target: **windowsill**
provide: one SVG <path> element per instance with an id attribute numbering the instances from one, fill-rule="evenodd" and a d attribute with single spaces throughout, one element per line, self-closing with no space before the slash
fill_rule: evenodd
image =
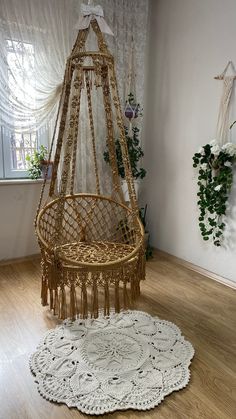
<path id="1" fill-rule="evenodd" d="M 38 179 L 34 180 L 26 178 L 24 179 L 0 179 L 0 186 L 3 185 L 11 185 L 28 184 L 42 184 L 44 180 L 45 179 Z M 48 183 L 50 179 L 46 181 Z"/>

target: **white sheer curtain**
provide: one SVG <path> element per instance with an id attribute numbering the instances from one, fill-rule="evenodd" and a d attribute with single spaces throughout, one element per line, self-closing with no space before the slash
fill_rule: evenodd
<path id="1" fill-rule="evenodd" d="M 79 16 L 81 0 L 1 0 L 0 5 L 0 112 L 1 124 L 16 131 L 26 131 L 44 126 L 51 118 L 59 98 L 66 59 L 70 52 L 77 34 L 76 25 Z M 93 4 L 101 4 L 104 10 L 106 20 L 114 32 L 115 37 L 105 36 L 111 51 L 115 56 L 120 95 L 123 102 L 128 91 L 127 82 L 130 61 L 131 47 L 134 51 L 134 71 L 136 75 L 137 99 L 142 102 L 144 81 L 145 49 L 148 9 L 148 0 L 99 0 Z M 27 48 L 28 44 L 32 45 L 33 51 L 30 51 L 31 56 L 27 63 L 20 59 L 19 49 Z M 13 66 L 9 66 L 9 47 L 11 51 L 10 57 L 16 58 Z M 20 68 L 22 77 L 18 78 Z M 14 65 L 16 70 L 18 79 L 14 70 Z"/>
<path id="2" fill-rule="evenodd" d="M 26 133 L 35 130 L 48 133 L 52 132 L 55 113 L 60 95 L 66 60 L 74 43 L 78 31 L 76 27 L 80 12 L 81 0 L 0 0 L 0 123 L 9 134 L 3 140 L 7 141 L 12 131 L 22 133 Z M 93 5 L 99 4 L 103 7 L 105 18 L 114 33 L 114 37 L 105 35 L 110 50 L 115 57 L 116 70 L 121 101 L 124 108 L 126 97 L 129 91 L 130 58 L 133 54 L 133 74 L 135 81 L 137 101 L 142 104 L 144 89 L 145 52 L 148 18 L 148 0 L 96 0 Z M 82 101 L 84 109 L 82 115 L 80 127 L 80 141 L 78 147 L 78 157 L 77 162 L 80 173 L 77 177 L 77 190 L 94 191 L 94 174 L 91 168 L 91 155 L 86 100 Z M 99 140 L 97 144 L 97 152 L 99 160 L 99 170 L 104 179 L 104 185 L 103 192 L 108 191 L 110 182 L 109 168 L 102 158 L 106 145 L 105 124 L 101 123 L 104 118 L 101 102 L 102 98 L 94 97 L 94 114 L 95 124 L 99 133 Z M 93 49 L 93 38 L 88 45 Z"/>
<path id="3" fill-rule="evenodd" d="M 1 0 L 0 8 L 0 108 L 2 124 L 16 131 L 29 130 L 42 127 L 50 118 L 60 95 L 60 90 L 66 59 L 76 34 L 75 30 L 73 29 L 76 17 L 74 8 L 75 2 L 56 0 Z M 18 52 L 22 44 L 26 49 L 28 44 L 33 45 L 33 56 L 31 62 L 23 63 Z M 13 49 L 13 61 L 15 51 L 15 62 L 13 66 L 8 63 L 9 53 L 7 47 L 7 40 L 12 40 L 11 49 Z M 24 78 L 27 78 L 27 90 L 22 86 Z M 9 79 L 14 82 L 9 86 Z M 20 69 L 22 77 L 18 77 Z"/>

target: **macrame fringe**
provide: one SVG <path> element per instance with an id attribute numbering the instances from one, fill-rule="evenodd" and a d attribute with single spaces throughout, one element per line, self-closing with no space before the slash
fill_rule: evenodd
<path id="1" fill-rule="evenodd" d="M 87 294 L 87 289 L 86 284 L 83 280 L 81 292 L 81 310 L 82 318 L 87 318 L 88 312 Z"/>
<path id="2" fill-rule="evenodd" d="M 105 316 L 110 314 L 110 310 L 109 293 L 109 284 L 108 280 L 105 280 L 104 291 L 104 314 Z"/>
<path id="3" fill-rule="evenodd" d="M 115 312 L 118 312 L 119 314 L 120 310 L 120 306 L 119 291 L 119 281 L 120 280 L 116 279 L 115 284 Z"/>
<path id="4" fill-rule="evenodd" d="M 50 309 L 51 311 L 54 307 L 54 300 L 53 291 L 52 287 L 49 291 L 50 299 Z"/>
<path id="5" fill-rule="evenodd" d="M 138 298 L 140 295 L 140 282 L 138 279 L 135 284 L 135 298 Z"/>
<path id="6" fill-rule="evenodd" d="M 51 275 L 48 275 L 48 265 L 43 258 L 41 263 L 43 274 L 42 272 L 41 290 L 41 302 L 43 306 L 49 305 L 48 304 L 48 277 Z"/>
<path id="7" fill-rule="evenodd" d="M 145 280 L 146 271 L 145 270 L 145 264 L 146 260 L 145 253 L 145 249 L 143 249 L 141 253 L 140 252 L 138 267 L 139 265 L 138 273 L 137 271 L 137 276 L 139 280 L 138 282 L 140 282 L 140 280 Z M 140 295 L 140 285 L 139 287 L 139 291 L 138 295 Z"/>
<path id="8" fill-rule="evenodd" d="M 131 280 L 131 286 L 130 284 L 131 292 L 131 302 L 133 303 L 135 301 L 136 293 L 136 282 L 137 282 L 135 277 L 132 277 Z"/>
<path id="9" fill-rule="evenodd" d="M 49 305 L 48 304 L 48 281 L 44 278 L 42 278 L 41 287 L 41 301 L 43 306 Z"/>
<path id="10" fill-rule="evenodd" d="M 53 313 L 61 319 L 69 317 L 73 320 L 78 317 L 87 318 L 89 314 L 92 318 L 97 318 L 99 314 L 99 307 L 103 309 L 104 315 L 109 316 L 112 303 L 116 313 L 120 312 L 121 308 L 128 309 L 140 295 L 140 280 L 145 279 L 145 261 L 143 252 L 141 252 L 138 258 L 135 273 L 132 266 L 128 264 L 122 270 L 101 272 L 82 272 L 80 277 L 72 271 L 67 271 L 62 273 L 55 263 L 50 267 L 45 263 L 42 281 L 41 293 L 42 305 L 47 305 L 49 300 L 49 306 Z M 80 296 L 76 289 L 80 287 L 81 291 Z M 61 282 L 62 277 L 66 278 L 65 283 Z M 59 287 L 57 284 L 57 280 L 61 284 Z M 80 301 L 76 301 L 78 296 Z M 101 300 L 99 304 L 99 297 Z"/>
<path id="11" fill-rule="evenodd" d="M 59 318 L 64 319 L 66 319 L 67 313 L 66 301 L 66 297 L 65 288 L 63 284 L 60 289 L 59 309 Z"/>
<path id="12" fill-rule="evenodd" d="M 77 313 L 76 300 L 76 293 L 74 284 L 72 282 L 70 289 L 70 317 L 73 321 L 75 318 Z"/>
<path id="13" fill-rule="evenodd" d="M 92 314 L 94 318 L 97 318 L 98 316 L 98 293 L 97 282 L 97 278 L 93 279 L 92 292 Z"/>
<path id="14" fill-rule="evenodd" d="M 58 288 L 56 287 L 54 295 L 55 295 L 54 300 L 54 304 L 53 309 L 54 315 L 57 315 L 59 310 L 59 299 L 58 292 Z"/>
<path id="15" fill-rule="evenodd" d="M 127 309 L 128 307 L 128 296 L 127 289 L 127 285 L 126 281 L 124 281 L 123 286 L 123 299 L 124 309 Z"/>

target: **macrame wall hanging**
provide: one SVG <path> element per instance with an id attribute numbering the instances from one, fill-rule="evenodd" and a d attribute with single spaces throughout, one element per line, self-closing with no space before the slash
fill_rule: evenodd
<path id="1" fill-rule="evenodd" d="M 233 62 L 229 61 L 223 72 L 219 75 L 214 78 L 217 80 L 223 80 L 223 90 L 220 105 L 218 117 L 216 137 L 218 144 L 222 146 L 223 144 L 227 143 L 228 139 L 230 125 L 229 120 L 230 111 L 230 107 L 232 95 L 234 84 L 236 77 L 236 72 Z M 228 69 L 231 69 L 233 74 L 227 75 Z"/>
<path id="2" fill-rule="evenodd" d="M 42 255 L 42 304 L 47 305 L 49 296 L 50 309 L 61 318 L 81 316 L 85 318 L 89 315 L 96 318 L 101 307 L 108 316 L 112 305 L 117 313 L 122 307 L 128 308 L 140 293 L 140 281 L 145 277 L 144 240 L 144 231 L 138 215 L 138 209 L 126 141 L 113 58 L 107 48 L 102 32 L 112 33 L 104 19 L 101 6 L 82 5 L 82 15 L 79 22 L 79 33 L 66 65 L 63 86 L 53 139 L 57 139 L 52 176 L 48 190 L 45 179 L 43 186 L 36 218 L 36 231 Z M 80 133 L 82 104 L 82 98 L 87 107 L 87 119 L 90 126 L 90 138 L 86 138 L 86 145 L 91 149 L 90 168 L 95 180 L 93 193 L 78 192 L 76 188 L 76 176 L 81 176 L 81 168 L 77 164 L 77 154 L 82 141 Z M 108 197 L 103 195 L 103 179 L 99 174 L 99 166 L 103 160 L 103 155 L 97 155 L 97 144 L 103 134 L 93 122 L 93 98 L 100 92 L 102 98 L 100 106 L 104 108 L 104 115 L 107 143 L 111 165 L 112 192 Z M 118 173 L 115 146 L 115 136 L 119 136 L 128 189 L 130 206 L 125 206 Z M 86 42 L 91 30 L 95 33 L 98 45 L 98 51 L 86 51 Z M 53 150 L 52 140 L 49 162 Z"/>

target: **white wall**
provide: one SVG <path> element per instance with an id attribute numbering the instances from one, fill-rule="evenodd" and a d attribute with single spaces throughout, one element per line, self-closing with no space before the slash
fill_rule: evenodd
<path id="1" fill-rule="evenodd" d="M 0 184 L 0 261 L 7 259 L 11 259 L 39 253 L 39 250 L 34 232 L 34 228 L 33 224 L 37 206 L 38 204 L 42 183 L 33 183 L 13 184 Z"/>
<path id="2" fill-rule="evenodd" d="M 218 248 L 202 241 L 198 228 L 198 213 L 196 203 L 196 173 L 192 167 L 192 155 L 203 145 L 214 138 L 219 104 L 223 82 L 214 80 L 214 76 L 223 70 L 228 60 L 233 60 L 236 66 L 236 0 L 151 0 L 151 26 L 147 99 L 145 109 L 146 118 L 145 143 L 145 163 L 148 173 L 145 183 L 149 223 L 153 245 L 169 253 L 184 259 L 236 282 L 236 208 L 234 204 L 230 211 L 229 228 L 225 247 Z M 232 194 L 232 201 L 236 203 L 236 187 Z M 236 128 L 232 139 L 236 143 Z"/>

